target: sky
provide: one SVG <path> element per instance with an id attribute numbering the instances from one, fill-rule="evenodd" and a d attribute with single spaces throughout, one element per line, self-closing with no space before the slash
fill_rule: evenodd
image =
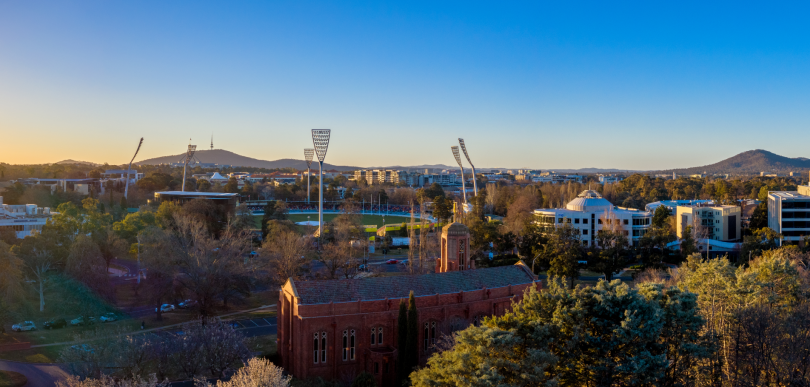
<path id="1" fill-rule="evenodd" d="M 751 149 L 765 149 L 787 157 L 810 157 L 807 145 L 810 120 L 810 2 L 571 2 L 377 1 L 74 1 L 0 0 L 0 163 L 52 163 L 66 159 L 118 164 L 129 162 L 141 136 L 145 142 L 136 160 L 181 153 L 190 141 L 207 150 L 212 133 L 215 147 L 258 159 L 303 158 L 302 148 L 312 147 L 310 128 L 331 128 L 332 136 L 326 161 L 331 164 L 364 166 L 454 164 L 450 148 L 463 136 L 476 168 L 610 168 L 648 170 L 707 165 Z"/>

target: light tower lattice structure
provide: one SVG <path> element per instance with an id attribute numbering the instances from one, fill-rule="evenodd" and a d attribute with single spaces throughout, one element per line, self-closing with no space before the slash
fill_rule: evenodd
<path id="1" fill-rule="evenodd" d="M 466 193 L 466 187 L 464 175 L 464 170 L 458 146 L 451 146 L 451 149 L 456 161 L 461 169 L 462 189 L 463 196 L 463 200 L 465 205 L 467 204 Z"/>
<path id="2" fill-rule="evenodd" d="M 188 148 L 187 153 L 184 157 L 184 164 L 183 181 L 181 191 L 185 193 L 186 177 L 186 173 L 187 167 L 189 163 L 192 159 L 193 158 L 196 151 L 196 145 L 189 145 Z"/>
<path id="3" fill-rule="evenodd" d="M 461 149 L 463 152 L 470 165 L 471 165 L 473 181 L 474 185 L 474 196 L 477 196 L 478 190 L 477 192 L 477 188 L 476 175 L 475 168 L 471 160 L 465 145 L 465 142 L 463 138 L 458 138 Z"/>
<path id="4" fill-rule="evenodd" d="M 143 138 L 141 138 L 138 146 L 135 153 L 128 166 L 128 169 L 126 175 L 125 189 L 125 193 L 124 198 L 127 199 L 128 197 L 128 187 L 130 179 L 130 175 L 131 167 L 132 163 L 137 155 L 141 147 L 143 142 Z"/>
<path id="5" fill-rule="evenodd" d="M 307 204 L 311 203 L 310 202 L 310 191 L 311 193 L 310 185 L 311 165 L 315 151 L 315 149 L 308 148 L 304 149 L 305 159 L 307 165 Z"/>
<path id="6" fill-rule="evenodd" d="M 319 228 L 319 237 L 322 241 L 323 229 L 323 163 L 327 152 L 331 134 L 331 129 L 312 129 L 312 135 L 313 143 L 319 164 L 319 212 L 318 216 Z"/>

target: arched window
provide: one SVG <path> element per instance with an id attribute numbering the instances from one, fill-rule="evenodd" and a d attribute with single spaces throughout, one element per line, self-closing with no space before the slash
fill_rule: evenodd
<path id="1" fill-rule="evenodd" d="M 355 358 L 355 330 L 343 330 L 343 353 L 342 357 L 343 361 L 354 360 Z"/>
<path id="2" fill-rule="evenodd" d="M 372 328 L 371 331 L 371 339 L 370 343 L 372 346 L 379 345 L 383 345 L 383 327 L 378 327 L 380 328 Z"/>
<path id="3" fill-rule="evenodd" d="M 326 364 L 326 342 L 327 334 L 324 330 L 324 332 L 315 332 L 313 338 L 313 358 L 314 364 L 322 363 Z M 318 356 L 320 351 L 320 357 Z"/>
<path id="4" fill-rule="evenodd" d="M 426 352 L 430 350 L 435 344 L 436 340 L 436 321 L 426 322 L 424 324 L 424 351 Z"/>

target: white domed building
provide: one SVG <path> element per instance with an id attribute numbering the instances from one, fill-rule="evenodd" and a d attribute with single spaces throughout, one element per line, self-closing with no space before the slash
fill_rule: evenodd
<path id="1" fill-rule="evenodd" d="M 639 239 L 644 235 L 651 224 L 652 212 L 616 207 L 597 192 L 592 190 L 585 190 L 574 199 L 568 203 L 564 209 L 538 209 L 533 212 L 541 226 L 558 226 L 569 225 L 578 230 L 583 246 L 597 246 L 596 235 L 601 229 L 610 229 L 623 232 L 633 245 L 637 245 Z"/>

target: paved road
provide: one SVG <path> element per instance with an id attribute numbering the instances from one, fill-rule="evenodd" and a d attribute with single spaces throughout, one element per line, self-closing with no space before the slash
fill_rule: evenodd
<path id="1" fill-rule="evenodd" d="M 57 380 L 65 379 L 68 375 L 60 366 L 51 364 L 40 364 L 24 363 L 2 360 L 0 360 L 0 370 L 12 371 L 20 373 L 26 376 L 28 380 L 27 386 L 34 387 L 54 387 Z"/>

